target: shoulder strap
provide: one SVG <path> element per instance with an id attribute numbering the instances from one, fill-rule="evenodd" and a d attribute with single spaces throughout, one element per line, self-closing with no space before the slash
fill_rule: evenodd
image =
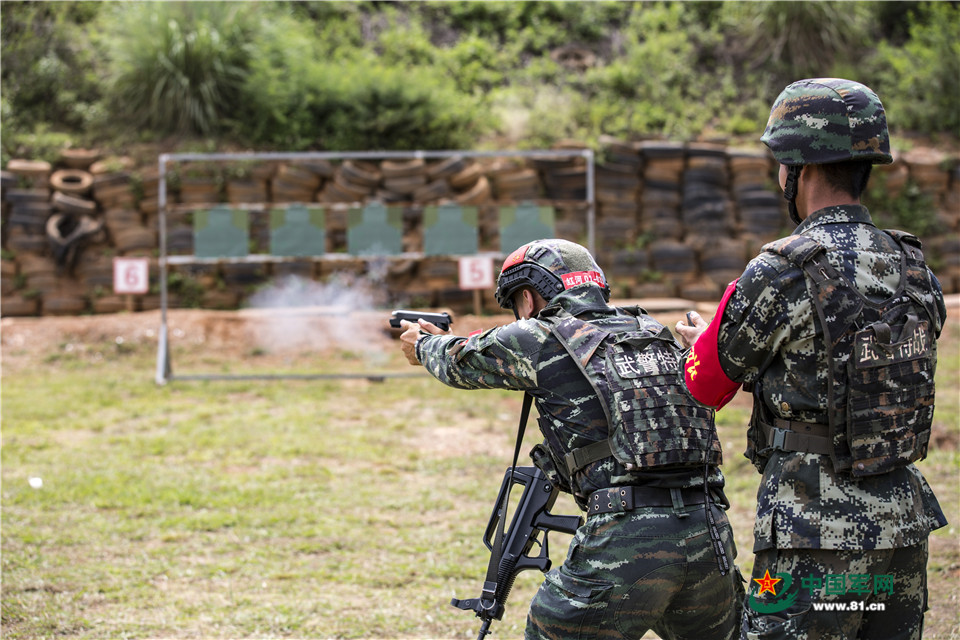
<path id="1" fill-rule="evenodd" d="M 783 256 L 804 273 L 813 288 L 810 289 L 814 303 L 818 308 L 818 312 L 822 317 L 820 290 L 828 280 L 845 280 L 832 266 L 826 258 L 826 250 L 824 246 L 814 239 L 800 235 L 793 235 L 767 244 L 762 247 L 762 251 L 773 253 Z"/>
<path id="2" fill-rule="evenodd" d="M 518 462 L 520 451 L 524 437 L 526 424 L 528 420 L 533 398 L 529 392 L 524 392 L 524 396 L 520 419 L 518 427 L 518 433 L 516 441 L 512 467 L 516 467 Z"/>
<path id="3" fill-rule="evenodd" d="M 594 325 L 569 314 L 566 314 L 550 325 L 551 332 L 561 343 L 580 368 L 582 372 L 586 375 L 585 367 L 597 349 L 610 333 Z"/>
<path id="4" fill-rule="evenodd" d="M 886 229 L 883 231 L 893 238 L 904 252 L 912 259 L 923 261 L 922 242 L 914 235 L 904 231 L 893 229 Z"/>
<path id="5" fill-rule="evenodd" d="M 609 428 L 611 421 L 609 409 L 603 399 L 603 392 L 597 386 L 587 370 L 587 365 L 593 355 L 610 333 L 596 326 L 581 320 L 572 315 L 568 314 L 557 322 L 551 325 L 551 332 L 561 344 L 600 399 Z"/>
<path id="6" fill-rule="evenodd" d="M 922 249 L 922 243 L 916 236 L 903 231 L 892 229 L 887 229 L 883 231 L 895 240 L 905 256 L 901 263 L 902 276 L 901 287 L 905 288 L 907 295 L 924 310 L 933 327 L 941 327 L 943 322 L 932 294 L 934 289 Z"/>
<path id="7" fill-rule="evenodd" d="M 832 266 L 826 258 L 826 249 L 817 241 L 801 235 L 794 235 L 764 246 L 764 250 L 773 252 L 783 256 L 802 271 L 807 282 L 807 286 L 822 334 L 828 362 L 833 362 L 834 340 L 840 337 L 833 330 L 825 310 L 826 299 L 837 291 L 830 283 L 847 282 Z M 835 396 L 834 369 L 832 365 L 827 367 L 827 409 L 830 434 L 835 433 Z M 835 466 L 837 461 L 832 448 L 830 454 Z"/>
<path id="8" fill-rule="evenodd" d="M 613 426 L 609 408 L 604 400 L 603 394 L 587 371 L 587 366 L 590 359 L 604 340 L 611 334 L 596 326 L 581 320 L 570 314 L 566 314 L 551 324 L 551 332 L 563 346 L 598 397 L 608 425 L 608 435 Z M 571 479 L 576 471 L 593 462 L 610 456 L 612 451 L 608 438 L 568 452 L 563 458 Z"/>
<path id="9" fill-rule="evenodd" d="M 820 254 L 825 252 L 825 248 L 817 241 L 802 235 L 793 235 L 765 244 L 761 250 L 767 252 L 779 254 L 802 269 L 806 263 L 815 258 Z"/>

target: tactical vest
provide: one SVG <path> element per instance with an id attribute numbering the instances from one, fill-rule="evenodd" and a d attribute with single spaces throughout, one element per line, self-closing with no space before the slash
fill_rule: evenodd
<path id="1" fill-rule="evenodd" d="M 936 365 L 936 333 L 939 323 L 928 272 L 917 237 L 898 231 L 886 231 L 901 248 L 901 275 L 898 287 L 891 297 L 878 303 L 870 301 L 828 263 L 825 247 L 807 236 L 791 236 L 765 246 L 763 250 L 783 256 L 803 271 L 828 355 L 827 426 L 775 420 L 773 425 L 760 419 L 761 435 L 765 442 L 751 443 L 758 451 L 767 448 L 829 454 L 836 471 L 847 471 L 855 477 L 881 474 L 926 457 L 934 408 L 934 373 Z M 760 396 L 756 396 L 754 420 L 758 419 Z"/>
<path id="2" fill-rule="evenodd" d="M 657 324 L 644 327 L 639 310 L 621 309 L 625 314 L 617 322 L 589 323 L 565 312 L 542 318 L 582 372 L 601 401 L 608 425 L 608 439 L 568 452 L 564 460 L 569 475 L 591 463 L 612 455 L 629 469 L 669 466 L 691 466 L 716 465 L 721 463 L 720 443 L 715 433 L 714 410 L 697 402 L 685 390 L 680 366 L 682 350 L 666 327 Z"/>

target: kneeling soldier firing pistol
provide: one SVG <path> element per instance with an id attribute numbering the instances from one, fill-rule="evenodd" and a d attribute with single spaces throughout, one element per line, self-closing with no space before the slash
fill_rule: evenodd
<path id="1" fill-rule="evenodd" d="M 720 640 L 738 637 L 743 585 L 733 561 L 737 554 L 726 512 L 720 445 L 716 434 L 713 410 L 693 399 L 682 383 L 683 350 L 667 329 L 639 308 L 610 307 L 609 289 L 602 271 L 586 248 L 568 241 L 548 238 L 526 244 L 507 257 L 498 278 L 496 297 L 501 307 L 513 310 L 517 321 L 466 338 L 445 333 L 427 321 L 402 322 L 401 348 L 411 364 L 422 365 L 441 382 L 460 389 L 508 389 L 526 392 L 514 466 L 509 467 L 483 541 L 494 552 L 480 598 L 454 601 L 454 606 L 473 611 L 483 620 L 482 639 L 492 619 L 498 619 L 517 570 L 533 567 L 548 572 L 529 608 L 525 638 L 641 637 L 650 628 L 664 639 Z M 543 442 L 530 451 L 535 467 L 515 466 L 530 402 L 536 402 Z M 546 531 L 576 530 L 564 564 L 548 571 Z M 586 515 L 584 524 L 548 513 L 558 491 L 569 492 Z M 507 530 L 505 495 L 514 484 L 524 484 L 524 493 Z M 544 539 L 538 556 L 529 555 L 535 539 L 542 530 Z"/>

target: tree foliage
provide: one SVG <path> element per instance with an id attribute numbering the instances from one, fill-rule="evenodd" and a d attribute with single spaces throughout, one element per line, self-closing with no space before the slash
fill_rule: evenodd
<path id="1" fill-rule="evenodd" d="M 123 2 L 2 2 L 2 113 L 6 146 L 50 130 L 81 137 L 131 135 L 157 137 L 173 133 L 276 148 L 446 148 L 476 146 L 493 139 L 519 146 L 541 146 L 566 136 L 594 142 L 600 135 L 686 137 L 745 134 L 757 139 L 772 100 L 787 83 L 800 78 L 833 75 L 854 78 L 876 89 L 887 106 L 891 128 L 953 137 L 960 133 L 960 11 L 956 2 L 499 2 Z M 582 64 L 570 63 L 570 54 L 585 56 Z"/>
<path id="2" fill-rule="evenodd" d="M 878 48 L 873 63 L 878 69 L 879 80 L 877 90 L 884 96 L 890 120 L 899 128 L 960 137 L 960 42 L 960 12 L 953 3 L 933 3 L 919 7 L 910 23 L 909 37 L 901 48 L 885 40 Z"/>
<path id="3" fill-rule="evenodd" d="M 95 71 L 95 51 L 91 46 L 88 28 L 100 8 L 98 2 L 0 2 L 0 24 L 2 36 L 2 92 L 4 124 L 14 129 L 40 122 L 71 129 L 84 128 L 94 120 L 103 95 Z"/>

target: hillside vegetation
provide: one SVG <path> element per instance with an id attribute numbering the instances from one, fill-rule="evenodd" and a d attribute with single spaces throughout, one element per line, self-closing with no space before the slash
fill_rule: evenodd
<path id="1" fill-rule="evenodd" d="M 306 150 L 544 147 L 570 137 L 594 146 L 602 134 L 629 139 L 661 136 L 677 139 L 759 137 L 771 102 L 786 83 L 802 77 L 839 75 L 865 81 L 883 97 L 894 134 L 917 135 L 951 146 L 960 132 L 960 10 L 955 2 L 211 2 L 7 2 L 2 3 L 2 147 L 4 167 L 11 157 L 53 158 L 65 145 L 115 148 L 162 141 L 182 149 L 244 148 Z"/>

